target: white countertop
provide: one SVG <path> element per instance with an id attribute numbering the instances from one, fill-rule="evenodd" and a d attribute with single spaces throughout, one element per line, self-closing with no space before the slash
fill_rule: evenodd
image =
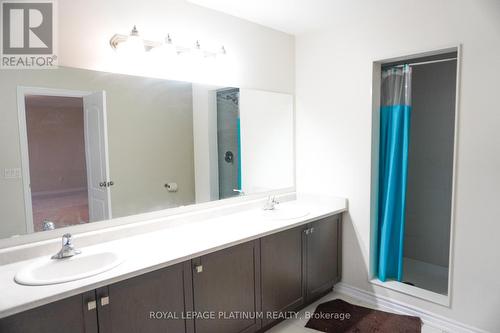
<path id="1" fill-rule="evenodd" d="M 210 218 L 200 221 L 170 226 L 151 232 L 80 248 L 84 252 L 96 252 L 113 251 L 123 255 L 125 259 L 122 264 L 106 272 L 84 279 L 59 284 L 43 286 L 26 286 L 17 284 L 14 280 L 15 274 L 22 268 L 41 258 L 39 257 L 0 266 L 0 318 L 4 317 L 71 296 L 165 267 L 271 234 L 298 226 L 320 218 L 340 213 L 347 210 L 346 199 L 330 200 L 298 200 L 292 201 L 280 204 L 279 209 L 295 208 L 300 207 L 310 212 L 306 217 L 284 220 L 275 220 L 264 218 L 262 209 L 251 209 L 236 213 Z M 78 238 L 74 244 L 78 249 Z"/>

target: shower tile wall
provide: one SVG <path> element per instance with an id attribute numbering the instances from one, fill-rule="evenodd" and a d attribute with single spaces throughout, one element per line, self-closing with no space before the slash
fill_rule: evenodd
<path id="1" fill-rule="evenodd" d="M 240 161 L 238 120 L 239 121 L 239 89 L 233 89 L 217 92 L 217 132 L 219 184 L 219 199 L 240 195 L 236 190 L 240 189 L 239 181 L 239 169 Z"/>
<path id="2" fill-rule="evenodd" d="M 405 257 L 438 266 L 448 267 L 449 255 L 452 180 L 455 109 L 456 74 L 456 60 L 424 65 L 414 66 L 412 77 L 412 98 L 413 108 L 411 118 L 409 163 L 404 252 Z"/>

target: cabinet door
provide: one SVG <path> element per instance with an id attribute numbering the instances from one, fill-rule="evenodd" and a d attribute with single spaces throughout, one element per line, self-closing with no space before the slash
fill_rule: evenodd
<path id="1" fill-rule="evenodd" d="M 83 294 L 71 297 L 42 306 L 8 317 L 0 319 L 0 332 L 11 333 L 65 333 L 69 332 L 74 333 L 97 333 L 97 315 L 95 305 L 95 291 L 91 291 Z"/>
<path id="2" fill-rule="evenodd" d="M 308 230 L 306 237 L 307 250 L 306 251 L 306 296 L 308 300 L 314 299 L 321 296 L 332 288 L 334 283 L 338 280 L 340 270 L 338 257 L 339 251 L 339 241 L 340 215 L 336 215 L 315 222 L 310 224 Z"/>
<path id="3" fill-rule="evenodd" d="M 193 279 L 194 309 L 195 313 L 213 314 L 213 318 L 207 319 L 199 318 L 195 319 L 195 333 L 226 333 L 255 332 L 260 326 L 261 320 L 254 315 L 260 308 L 260 249 L 258 241 L 252 241 L 197 258 L 193 260 Z M 253 316 L 253 318 L 229 318 L 229 316 L 239 314 Z"/>
<path id="4" fill-rule="evenodd" d="M 273 321 L 266 314 L 270 312 L 282 312 L 291 311 L 297 308 L 304 303 L 303 254 L 303 238 L 305 227 L 300 227 L 267 236 L 261 239 L 261 266 L 262 310 L 264 315 L 263 322 L 263 326 L 270 324 Z"/>
<path id="5" fill-rule="evenodd" d="M 184 320 L 184 313 L 191 311 L 192 303 L 191 267 L 189 261 L 155 271 L 101 288 L 96 291 L 99 320 L 99 333 L 141 333 L 162 332 L 171 333 L 192 332 L 192 321 Z M 184 294 L 185 289 L 189 292 Z"/>

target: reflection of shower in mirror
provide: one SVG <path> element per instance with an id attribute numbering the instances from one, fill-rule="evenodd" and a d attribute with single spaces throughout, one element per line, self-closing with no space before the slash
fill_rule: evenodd
<path id="1" fill-rule="evenodd" d="M 237 92 L 233 92 L 226 95 L 225 96 L 226 100 L 230 100 L 231 101 L 237 105 L 239 104 L 239 93 Z"/>
<path id="2" fill-rule="evenodd" d="M 241 142 L 239 104 L 239 89 L 222 89 L 217 92 L 217 143 L 219 155 L 218 161 L 219 187 L 219 198 L 221 199 L 240 195 L 242 190 L 241 185 L 241 163 L 240 154 Z"/>

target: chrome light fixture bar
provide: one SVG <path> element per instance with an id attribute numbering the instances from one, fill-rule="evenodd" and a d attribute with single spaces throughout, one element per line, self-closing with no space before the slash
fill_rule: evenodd
<path id="1" fill-rule="evenodd" d="M 218 56 L 219 55 L 225 55 L 227 54 L 226 50 L 224 46 L 221 47 L 219 52 L 209 51 L 211 50 L 206 50 L 202 48 L 200 43 L 198 39 L 196 41 L 193 48 L 185 47 L 177 47 L 177 53 L 180 54 L 196 52 L 200 54 L 203 58 L 214 58 Z"/>
<path id="2" fill-rule="evenodd" d="M 130 37 L 140 38 L 139 32 L 136 27 L 135 24 L 129 35 L 117 34 L 113 35 L 110 40 L 110 44 L 113 49 L 116 50 L 119 48 L 119 45 L 124 43 L 128 41 Z M 157 47 L 161 45 L 161 43 L 142 39 L 142 41 L 144 45 L 145 51 L 150 51 L 152 48 Z"/>

